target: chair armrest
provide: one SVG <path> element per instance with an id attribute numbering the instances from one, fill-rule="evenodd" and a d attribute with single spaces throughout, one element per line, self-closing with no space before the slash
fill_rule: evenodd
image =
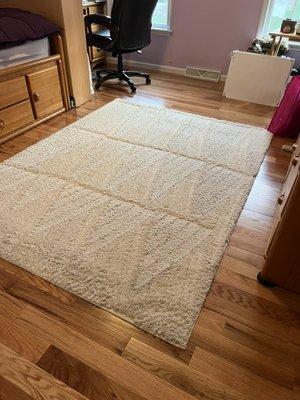
<path id="1" fill-rule="evenodd" d="M 110 17 L 100 14 L 93 14 L 85 16 L 85 23 L 89 32 L 91 32 L 91 28 L 92 24 L 99 24 L 111 30 L 111 32 L 116 33 L 117 33 L 119 29 L 118 26 L 113 23 Z"/>

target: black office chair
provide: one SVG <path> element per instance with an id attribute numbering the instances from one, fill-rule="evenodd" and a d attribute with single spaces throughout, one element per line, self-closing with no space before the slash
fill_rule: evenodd
<path id="1" fill-rule="evenodd" d="M 150 85 L 151 81 L 149 74 L 132 71 L 124 71 L 123 54 L 139 51 L 151 43 L 151 24 L 152 16 L 158 0 L 114 0 L 112 11 L 111 18 L 100 14 L 95 14 L 84 17 L 87 31 L 87 45 L 96 47 L 106 51 L 111 52 L 113 57 L 118 57 L 118 71 L 106 70 L 97 71 L 97 82 L 94 88 L 99 89 L 103 82 L 112 79 L 117 79 L 127 82 L 132 92 L 136 92 L 136 88 L 134 82 L 129 78 L 134 77 L 142 77 L 146 79 L 146 83 Z M 99 24 L 107 29 L 96 32 L 92 32 L 92 28 L 93 24 Z"/>

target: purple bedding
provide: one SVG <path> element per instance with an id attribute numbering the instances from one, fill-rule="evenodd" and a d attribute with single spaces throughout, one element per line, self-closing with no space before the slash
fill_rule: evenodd
<path id="1" fill-rule="evenodd" d="M 15 46 L 30 40 L 38 40 L 60 31 L 58 26 L 39 15 L 28 12 L 23 10 L 11 8 L 0 8 L 0 48 Z"/>

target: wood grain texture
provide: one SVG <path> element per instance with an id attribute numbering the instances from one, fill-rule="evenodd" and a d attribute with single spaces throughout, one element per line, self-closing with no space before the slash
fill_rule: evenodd
<path id="1" fill-rule="evenodd" d="M 107 400 L 119 400 L 123 399 L 134 400 L 142 400 L 142 397 L 139 396 L 115 382 L 76 358 L 71 356 L 68 354 L 53 346 L 52 345 L 39 361 L 37 365 L 41 368 L 83 395 L 92 400 L 96 400 L 100 399 Z"/>
<path id="2" fill-rule="evenodd" d="M 0 74 L 0 143 L 10 139 L 39 124 L 44 122 L 48 118 L 53 117 L 67 109 L 65 84 L 62 61 L 63 53 L 45 58 L 1 69 Z M 65 107 L 63 107 L 62 92 L 64 93 L 64 101 Z"/>
<path id="3" fill-rule="evenodd" d="M 294 389 L 290 390 L 266 379 L 263 379 L 258 375 L 227 361 L 222 357 L 198 346 L 195 351 L 190 365 L 197 370 L 204 370 L 208 375 L 213 374 L 216 381 L 225 383 L 227 387 L 232 387 L 239 391 L 241 396 L 246 396 L 247 399 L 264 400 L 271 400 L 288 398 L 293 399 L 294 395 Z"/>
<path id="4" fill-rule="evenodd" d="M 33 400 L 33 398 L 17 386 L 16 386 L 8 380 L 6 379 L 2 376 L 0 376 L 0 399 L 3 400 L 10 400 L 14 399 L 23 400 Z"/>
<path id="5" fill-rule="evenodd" d="M 0 344 L 0 375 L 2 379 L 3 391 L 7 393 L 12 390 L 11 387 L 13 387 L 13 392 L 11 396 L 16 394 L 17 391 L 25 393 L 25 399 L 30 398 L 40 400 L 86 400 L 86 398 L 49 374 L 37 367 L 8 348 Z M 5 381 L 8 381 L 8 387 L 6 387 Z"/>
<path id="6" fill-rule="evenodd" d="M 23 76 L 15 78 L 0 83 L 0 91 L 1 95 L 0 100 L 0 109 L 5 108 L 9 106 L 20 102 L 28 98 L 28 93 L 25 80 Z"/>
<path id="7" fill-rule="evenodd" d="M 36 363 L 48 348 L 51 343 L 33 334 L 29 333 L 9 317 L 5 317 L 2 313 L 0 316 L 0 323 L 1 327 L 0 332 L 0 342 L 31 362 Z"/>
<path id="8" fill-rule="evenodd" d="M 4 109 L 0 110 L 0 120 L 2 129 L 0 131 L 0 139 L 8 135 L 8 134 L 33 122 L 34 118 L 31 106 L 30 100 L 25 100 L 17 104 L 12 105 Z"/>
<path id="9" fill-rule="evenodd" d="M 50 114 L 63 109 L 63 105 L 62 96 L 61 86 L 59 78 L 58 68 L 56 64 L 56 66 L 40 71 L 28 74 L 26 77 L 34 111 L 36 118 L 42 118 Z"/>
<path id="10" fill-rule="evenodd" d="M 32 371 L 47 375 L 39 375 L 42 387 L 49 387 L 51 375 L 80 396 L 109 399 L 152 399 L 258 400 L 279 399 L 296 400 L 300 398 L 300 299 L 298 295 L 279 289 L 267 289 L 259 285 L 255 277 L 264 265 L 264 250 L 276 209 L 276 203 L 290 159 L 288 155 L 281 152 L 281 145 L 292 142 L 275 138 L 272 143 L 228 247 L 204 307 L 200 314 L 187 349 L 183 351 L 161 341 L 108 313 L 5 261 L 0 261 L 0 342 L 28 367 L 24 376 L 25 382 Z M 162 106 L 218 118 L 265 127 L 273 113 L 273 108 L 224 99 L 221 95 L 223 84 L 202 82 L 160 73 L 152 73 L 153 85 L 147 86 L 137 79 L 138 93 L 134 96 L 129 94 L 126 86 L 118 83 L 107 83 L 101 92 L 95 94 L 93 100 L 76 109 L 56 117 L 0 146 L 0 161 L 5 160 L 116 98 L 128 98 L 136 102 Z M 10 378 L 19 374 L 19 363 L 9 367 L 9 374 L 0 374 L 1 399 L 29 400 L 35 397 L 16 379 Z M 58 386 L 52 386 L 53 394 Z M 41 372 L 36 363 L 45 370 Z"/>
<path id="11" fill-rule="evenodd" d="M 193 396 L 198 399 L 218 399 L 220 398 L 228 400 L 239 399 L 243 399 L 240 394 L 238 388 L 230 388 L 221 382 L 217 382 L 212 375 L 206 374 L 205 370 L 197 370 L 191 366 L 184 365 L 178 361 L 170 357 L 165 355 L 149 346 L 135 339 L 131 339 L 125 349 L 123 356 L 129 360 L 147 369 L 148 371 L 175 386 L 184 390 Z"/>

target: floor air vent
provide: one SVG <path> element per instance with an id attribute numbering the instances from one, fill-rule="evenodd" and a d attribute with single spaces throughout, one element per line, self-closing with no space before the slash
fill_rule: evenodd
<path id="1" fill-rule="evenodd" d="M 218 82 L 220 81 L 221 75 L 221 71 L 212 70 L 197 68 L 187 67 L 186 70 L 186 76 L 190 77 L 207 81 Z"/>

